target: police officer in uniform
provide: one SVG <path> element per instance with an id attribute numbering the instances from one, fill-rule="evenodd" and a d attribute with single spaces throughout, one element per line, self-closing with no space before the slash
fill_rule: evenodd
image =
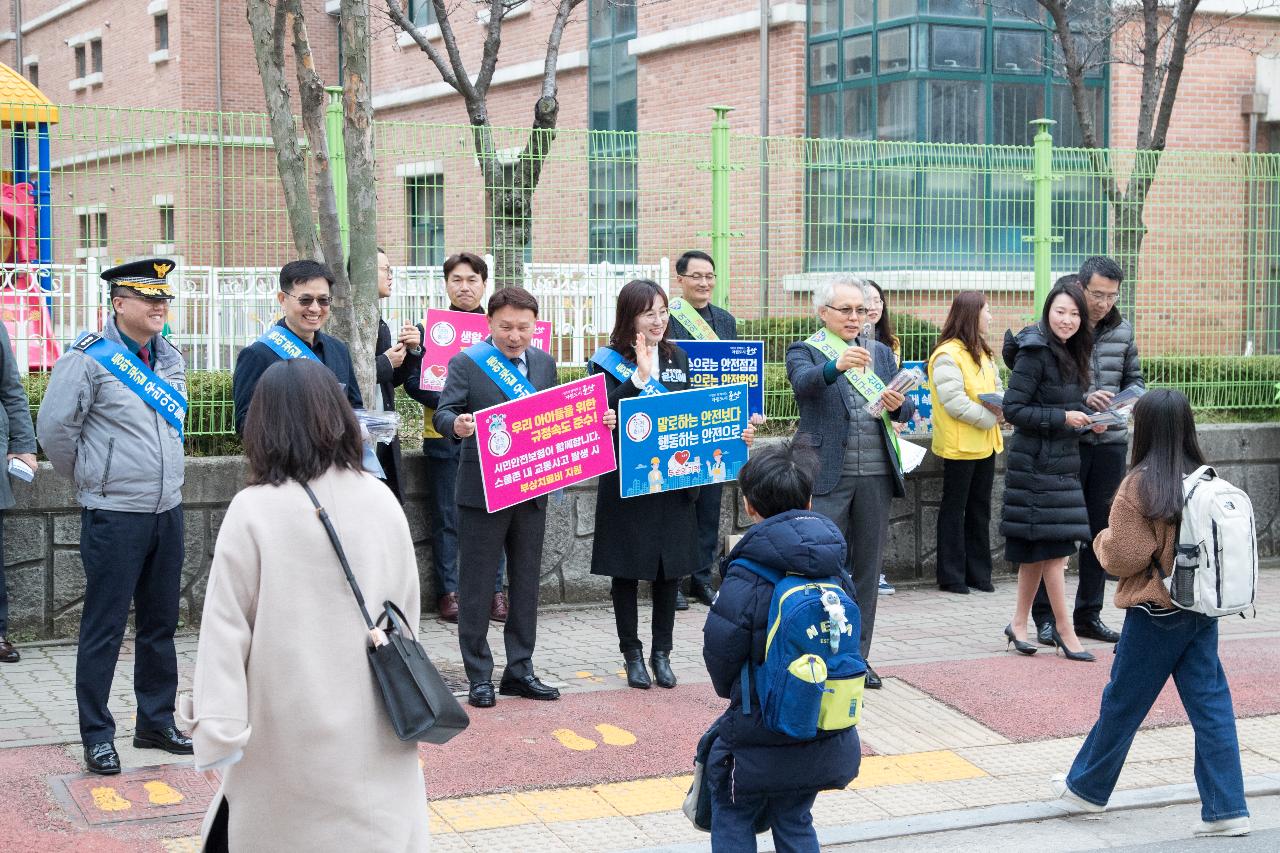
<path id="1" fill-rule="evenodd" d="M 162 336 L 173 293 L 167 278 L 175 263 L 156 257 L 118 266 L 101 273 L 110 286 L 113 311 L 100 333 L 85 333 L 56 363 L 37 417 L 37 437 L 55 471 L 74 480 L 82 510 L 80 550 L 86 581 L 77 659 L 76 688 L 80 729 L 87 769 L 104 776 L 119 773 L 122 764 L 114 746 L 115 722 L 108 706 L 113 676 L 132 603 L 136 612 L 134 686 L 137 709 L 133 745 L 182 755 L 192 753 L 191 740 L 174 726 L 177 666 L 174 644 L 184 552 L 182 494 L 184 473 L 182 429 L 186 406 L 185 362 L 181 353 Z"/>

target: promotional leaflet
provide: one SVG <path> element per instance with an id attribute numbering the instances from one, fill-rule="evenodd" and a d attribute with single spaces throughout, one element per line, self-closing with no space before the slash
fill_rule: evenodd
<path id="1" fill-rule="evenodd" d="M 923 436 L 930 435 L 932 431 L 931 416 L 932 412 L 931 389 L 927 382 L 919 385 L 906 393 L 906 397 L 915 403 L 916 409 L 910 421 L 904 425 L 900 435 L 907 436 Z M 917 369 L 927 374 L 927 361 L 907 361 L 902 364 L 903 369 Z"/>
<path id="2" fill-rule="evenodd" d="M 619 403 L 620 452 L 619 471 L 621 497 L 626 498 L 735 480 L 748 455 L 748 449 L 740 434 L 749 426 L 748 385 L 738 384 L 622 399 Z"/>
<path id="3" fill-rule="evenodd" d="M 486 506 L 491 513 L 616 469 L 612 432 L 603 426 L 602 417 L 609 407 L 604 376 L 595 375 L 488 408 L 476 413 L 476 435 Z"/>
<path id="4" fill-rule="evenodd" d="M 748 387 L 748 406 L 750 415 L 764 415 L 764 343 L 760 341 L 678 340 L 676 344 L 687 352 L 689 358 L 689 382 L 695 388 L 715 387 L 745 383 Z"/>

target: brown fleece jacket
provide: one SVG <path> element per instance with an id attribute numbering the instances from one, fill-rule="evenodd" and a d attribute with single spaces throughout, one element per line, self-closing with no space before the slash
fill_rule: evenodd
<path id="1" fill-rule="evenodd" d="M 1110 510 L 1109 526 L 1098 534 L 1093 545 L 1096 556 L 1107 571 L 1120 579 L 1115 596 L 1115 605 L 1122 609 L 1146 603 L 1170 609 L 1173 604 L 1161 578 L 1151 570 L 1151 558 L 1156 555 L 1166 574 L 1173 570 L 1177 528 L 1169 522 L 1147 520 L 1139 507 L 1136 485 L 1137 475 L 1130 473 L 1122 481 Z"/>

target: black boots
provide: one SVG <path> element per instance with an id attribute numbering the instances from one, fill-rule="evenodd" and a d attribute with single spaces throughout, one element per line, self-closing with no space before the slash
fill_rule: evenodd
<path id="1" fill-rule="evenodd" d="M 650 661 L 655 681 L 661 687 L 670 689 L 676 685 L 677 680 L 670 666 L 670 651 L 656 651 L 651 652 Z"/>
<path id="2" fill-rule="evenodd" d="M 650 677 L 644 662 L 642 649 L 628 650 L 624 654 L 627 679 L 628 686 L 640 689 L 649 689 L 651 685 Z"/>

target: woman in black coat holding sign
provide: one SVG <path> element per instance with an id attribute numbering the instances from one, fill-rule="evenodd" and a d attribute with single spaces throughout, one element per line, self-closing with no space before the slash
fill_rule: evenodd
<path id="1" fill-rule="evenodd" d="M 598 478 L 594 537 L 591 574 L 612 577 L 611 590 L 620 649 L 624 656 L 629 686 L 647 690 L 651 685 L 638 632 L 638 581 L 652 582 L 653 615 L 650 664 L 659 687 L 674 687 L 677 680 L 670 667 L 676 596 L 680 579 L 698 570 L 698 533 L 695 505 L 698 489 L 692 488 L 621 499 L 620 474 L 633 478 L 638 472 L 612 472 Z M 669 392 L 689 389 L 688 354 L 669 340 L 667 296 L 655 282 L 637 278 L 623 287 L 618 296 L 615 321 L 608 347 L 636 368 L 631 380 L 622 381 L 593 359 L 588 364 L 588 372 L 604 374 L 610 406 L 615 412 L 621 399 L 639 396 L 645 383 L 653 377 Z"/>

